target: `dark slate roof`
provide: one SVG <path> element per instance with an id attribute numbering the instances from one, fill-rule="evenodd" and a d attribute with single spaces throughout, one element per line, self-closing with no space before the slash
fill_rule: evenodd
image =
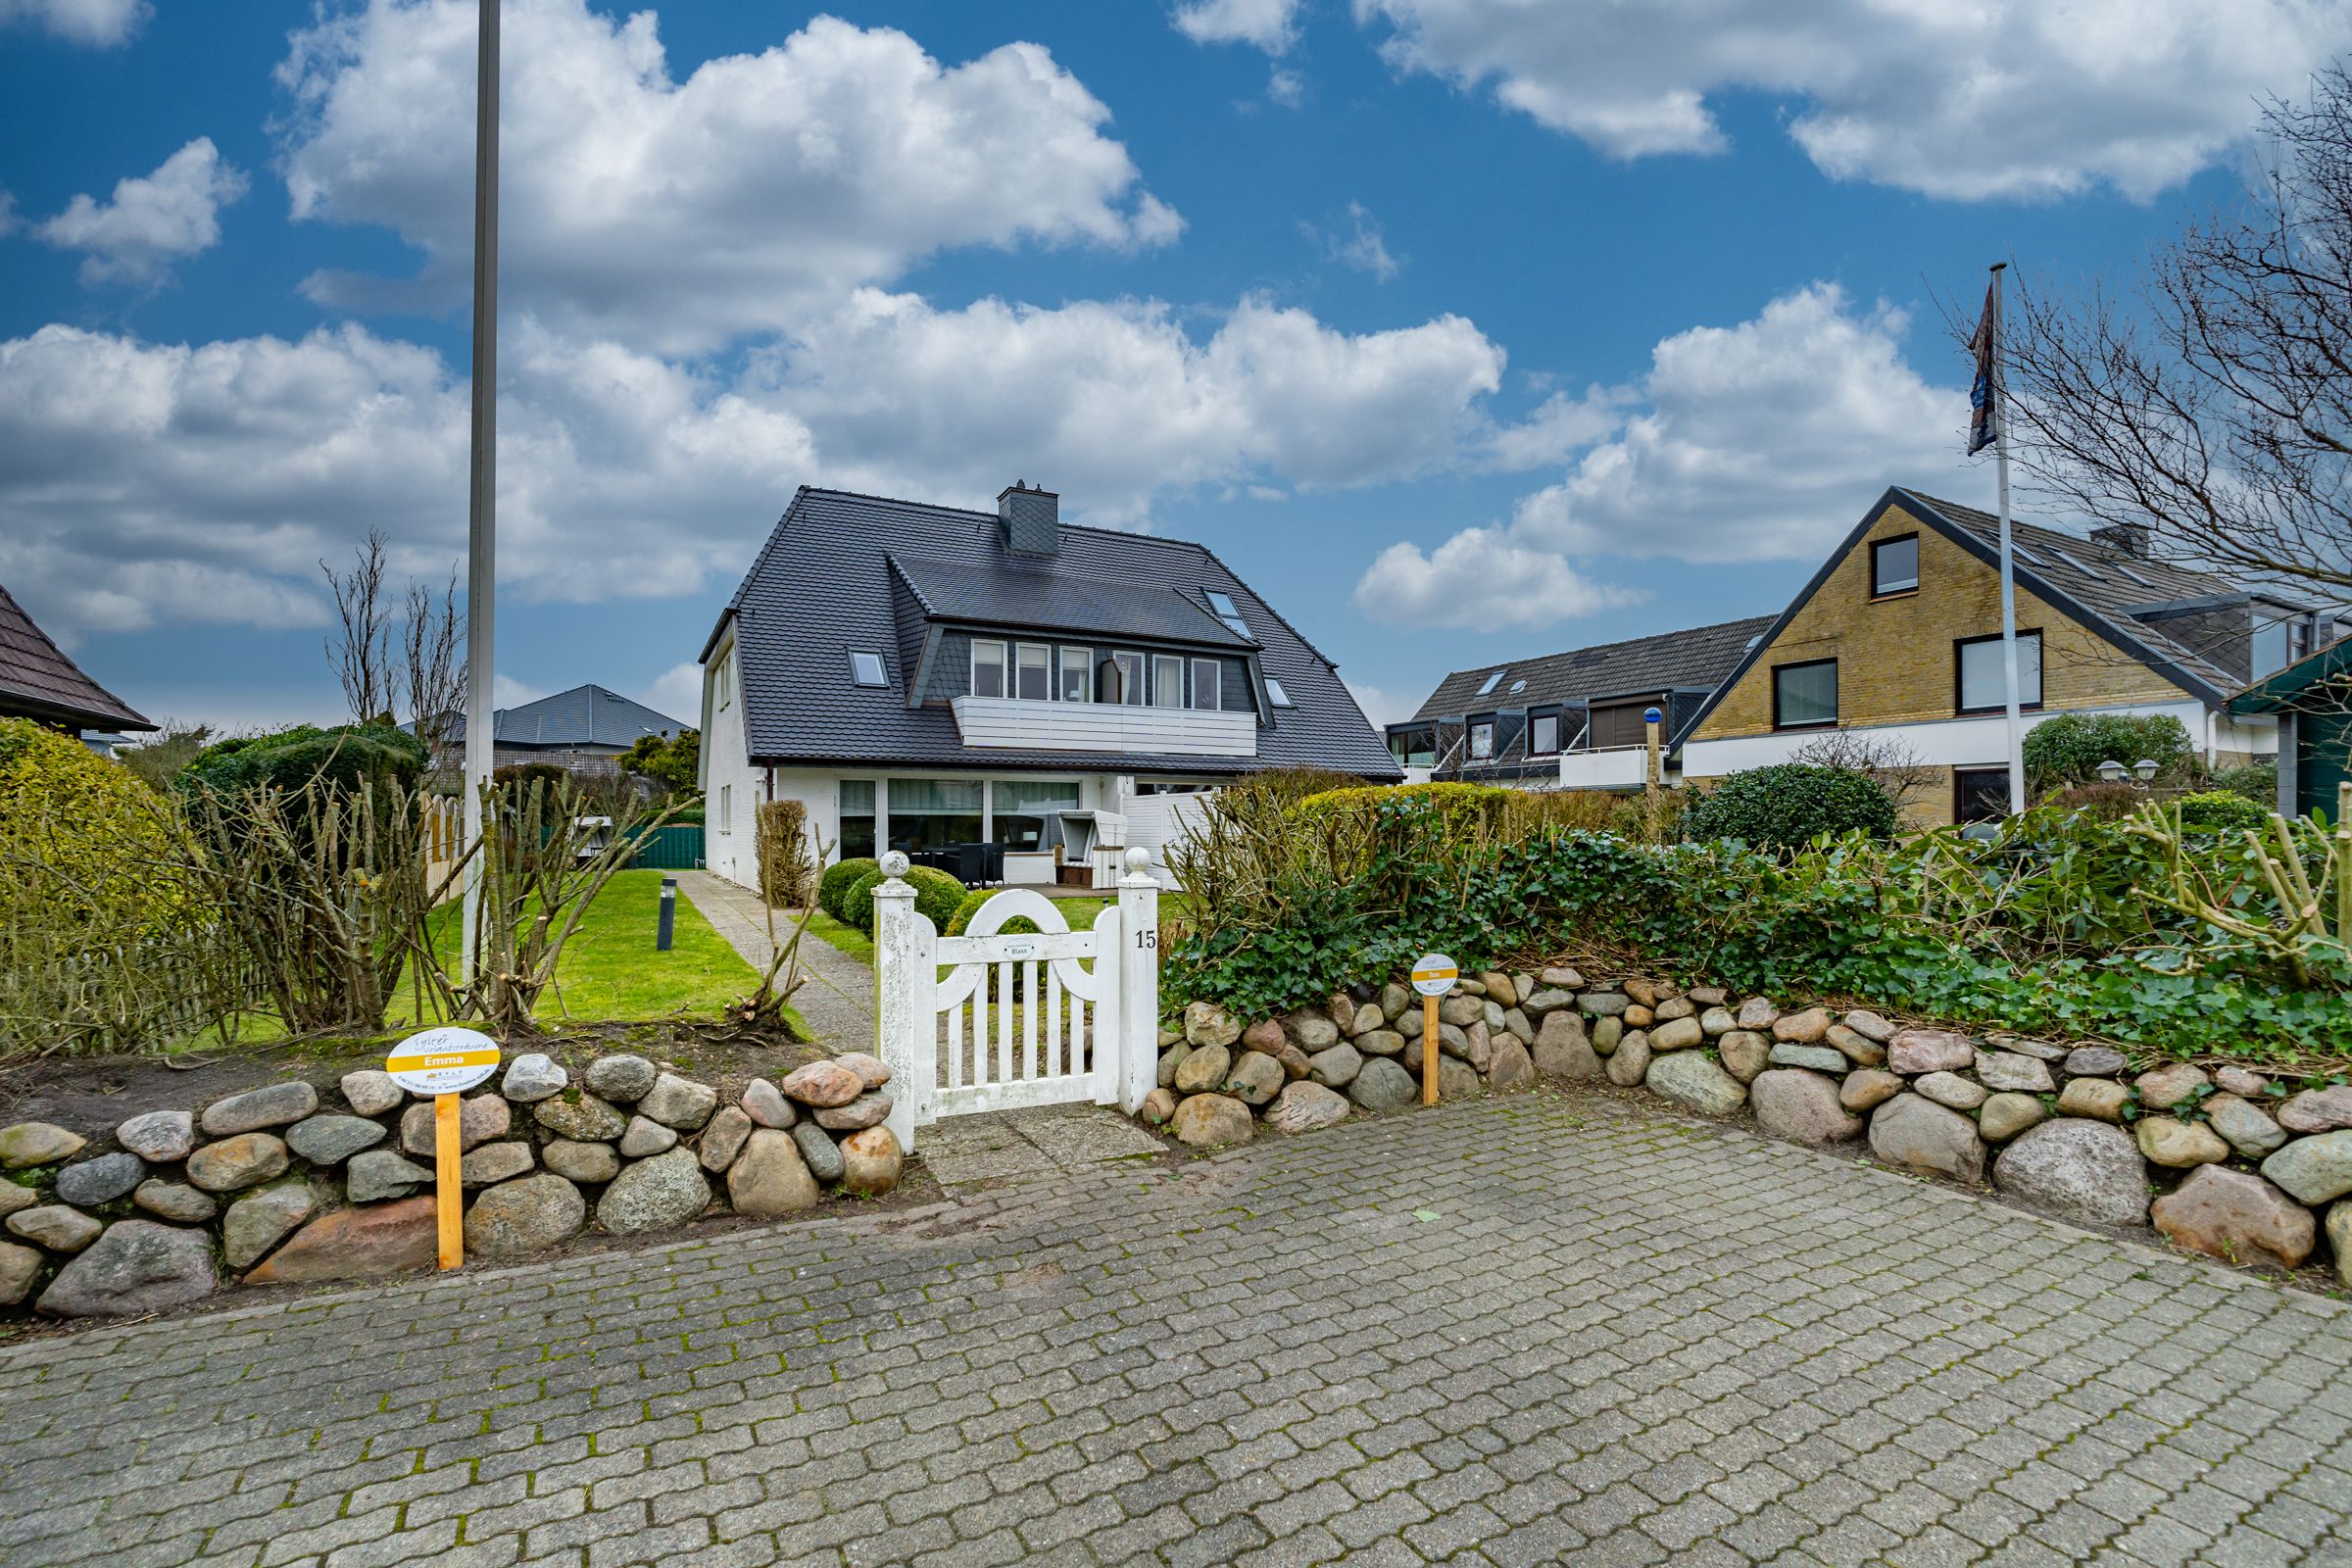
<path id="1" fill-rule="evenodd" d="M 752 762 L 934 765 L 1218 775 L 1287 764 L 1313 764 L 1382 779 L 1400 777 L 1399 768 L 1338 676 L 1336 666 L 1210 551 L 1195 542 L 1062 523 L 1058 554 L 1043 562 L 1004 550 L 996 514 L 804 486 L 777 524 L 703 649 L 708 659 L 732 616 L 737 626 L 748 749 Z M 937 621 L 1047 626 L 1020 616 L 1066 613 L 1106 626 L 1053 625 L 1072 631 L 1250 655 L 1294 701 L 1259 726 L 1255 758 L 1227 759 L 964 748 L 950 708 L 907 705 L 906 686 L 919 646 L 894 609 L 911 600 Z M 1255 642 L 1243 642 L 1210 615 L 1198 596 L 1210 588 L 1232 595 Z M 887 689 L 855 688 L 848 673 L 851 651 L 878 652 L 889 667 Z"/>
<path id="2" fill-rule="evenodd" d="M 1417 720 L 1644 694 L 1671 689 L 1712 690 L 1737 664 L 1750 643 L 1772 625 L 1774 616 L 1766 615 L 1655 635 L 1530 659 L 1487 664 L 1447 674 L 1414 713 Z M 1498 669 L 1505 673 L 1494 691 L 1481 697 L 1478 689 Z M 1511 690 L 1522 679 L 1525 690 Z"/>
<path id="3" fill-rule="evenodd" d="M 1227 628 L 1196 594 L 1156 584 L 1089 577 L 1054 568 L 1050 560 L 1007 553 L 1001 564 L 975 564 L 893 554 L 888 558 L 929 618 L 1001 627 L 1226 646 L 1239 650 L 1255 645 Z"/>
<path id="4" fill-rule="evenodd" d="M 85 674 L 37 625 L 6 590 L 0 586 L 0 711 L 86 729 L 103 727 L 146 731 L 159 728 Z"/>
<path id="5" fill-rule="evenodd" d="M 2018 580 L 2032 585 L 2044 596 L 2090 611 L 2095 629 L 2122 629 L 2220 690 L 2235 689 L 2245 678 L 2241 653 L 2202 645 L 2187 628 L 2195 622 L 2139 618 L 2150 608 L 2202 601 L 2241 599 L 2254 590 L 2238 580 L 2166 561 L 2152 560 L 2102 542 L 2012 517 L 2013 542 L 2020 548 L 2015 564 Z M 1992 514 L 1914 492 L 1907 492 L 1998 557 L 1998 517 Z"/>
<path id="6" fill-rule="evenodd" d="M 494 712 L 494 739 L 499 745 L 555 749 L 603 746 L 625 749 L 647 734 L 673 736 L 688 725 L 600 686 L 585 684 L 533 702 Z M 452 743 L 462 743 L 466 726 L 462 714 L 453 723 Z"/>

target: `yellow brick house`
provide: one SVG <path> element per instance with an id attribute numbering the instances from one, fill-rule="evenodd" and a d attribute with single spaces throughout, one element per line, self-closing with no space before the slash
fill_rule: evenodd
<path id="1" fill-rule="evenodd" d="M 1997 518 L 1980 511 L 1897 487 L 1887 489 L 1678 736 L 1686 781 L 1702 786 L 1747 768 L 1782 762 L 1828 731 L 1894 744 L 1934 775 L 1928 799 L 1911 807 L 1920 825 L 2001 815 L 2006 806 L 2006 730 L 2000 630 Z M 2277 751 L 2276 722 L 2229 712 L 2230 693 L 2300 657 L 2333 624 L 2331 610 L 2151 558 L 2141 537 L 2111 527 L 2084 537 L 2020 521 L 2014 527 L 2021 685 L 2028 726 L 2057 712 L 2173 713 L 2215 764 Z"/>

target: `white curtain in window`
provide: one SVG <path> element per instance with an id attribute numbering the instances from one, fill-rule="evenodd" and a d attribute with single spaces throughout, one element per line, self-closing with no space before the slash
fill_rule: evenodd
<path id="1" fill-rule="evenodd" d="M 890 780 L 889 807 L 892 816 L 934 814 L 976 814 L 981 811 L 983 784 L 978 780 L 899 778 Z"/>

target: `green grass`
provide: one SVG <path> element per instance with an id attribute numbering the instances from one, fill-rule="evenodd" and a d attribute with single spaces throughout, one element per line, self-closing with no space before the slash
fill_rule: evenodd
<path id="1" fill-rule="evenodd" d="M 821 909 L 814 909 L 809 912 L 808 934 L 862 963 L 870 966 L 873 960 L 873 945 L 865 934 L 836 919 Z"/>

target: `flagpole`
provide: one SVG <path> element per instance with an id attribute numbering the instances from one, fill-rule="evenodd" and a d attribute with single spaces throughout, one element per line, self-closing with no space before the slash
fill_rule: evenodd
<path id="1" fill-rule="evenodd" d="M 500 62 L 499 0 L 480 0 L 477 47 L 477 117 L 476 133 L 467 605 L 466 710 L 464 813 L 465 842 L 475 849 L 465 869 L 459 973 L 462 983 L 474 978 L 481 918 L 486 855 L 482 797 L 494 764 L 493 642 L 496 446 L 495 431 L 497 232 Z"/>
<path id="2" fill-rule="evenodd" d="M 2021 690 L 2016 621 L 2013 541 L 2005 406 L 2000 368 L 2000 326 L 2003 275 L 2007 263 L 1992 264 L 1992 319 L 1988 322 L 1991 368 L 1990 400 L 1998 484 L 1999 564 L 2008 774 L 2011 815 L 2022 814 L 2026 808 Z"/>

